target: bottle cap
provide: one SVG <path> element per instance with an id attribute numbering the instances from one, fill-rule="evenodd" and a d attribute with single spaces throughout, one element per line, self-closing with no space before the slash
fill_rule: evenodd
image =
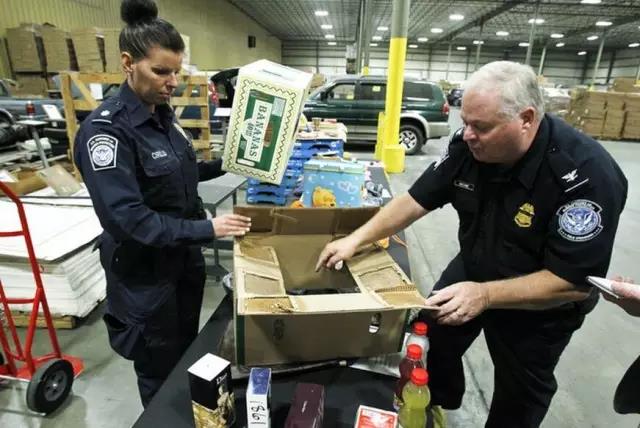
<path id="1" fill-rule="evenodd" d="M 409 358 L 417 360 L 421 358 L 422 354 L 422 347 L 416 344 L 412 344 L 407 347 L 407 355 Z"/>
<path id="2" fill-rule="evenodd" d="M 427 335 L 428 329 L 428 325 L 424 322 L 415 322 L 413 325 L 413 331 L 416 335 L 425 336 Z"/>
<path id="3" fill-rule="evenodd" d="M 427 384 L 428 382 L 428 373 L 426 369 L 422 368 L 415 368 L 414 370 L 413 368 L 411 375 L 411 382 L 418 386 L 423 386 Z"/>

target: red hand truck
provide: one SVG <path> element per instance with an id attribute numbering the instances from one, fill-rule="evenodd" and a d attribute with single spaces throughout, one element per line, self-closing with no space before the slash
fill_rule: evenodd
<path id="1" fill-rule="evenodd" d="M 82 359 L 62 354 L 59 345 L 49 309 L 43 284 L 33 246 L 25 212 L 22 202 L 5 183 L 0 182 L 0 191 L 13 201 L 16 206 L 21 225 L 21 231 L 0 231 L 0 237 L 24 237 L 36 289 L 34 298 L 7 298 L 0 279 L 0 302 L 4 317 L 0 317 L 0 342 L 2 349 L 0 356 L 0 378 L 28 382 L 26 397 L 27 406 L 33 411 L 48 414 L 59 408 L 70 392 L 73 381 L 84 369 Z M 53 352 L 38 357 L 32 356 L 32 347 L 37 324 L 38 311 L 41 305 Z M 24 348 L 21 344 L 9 306 L 13 304 L 32 304 Z M 10 335 L 13 342 L 13 350 L 7 336 Z M 17 366 L 17 362 L 23 363 Z"/>

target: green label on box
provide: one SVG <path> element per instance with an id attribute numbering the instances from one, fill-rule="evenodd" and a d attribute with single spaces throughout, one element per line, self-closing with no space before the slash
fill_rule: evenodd
<path id="1" fill-rule="evenodd" d="M 251 88 L 242 125 L 239 148 L 236 159 L 236 163 L 265 171 L 270 171 L 276 147 L 281 126 L 283 113 L 286 103 L 285 99 Z"/>

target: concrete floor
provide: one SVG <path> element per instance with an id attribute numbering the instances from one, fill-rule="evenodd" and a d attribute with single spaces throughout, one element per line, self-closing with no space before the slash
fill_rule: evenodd
<path id="1" fill-rule="evenodd" d="M 598 427 L 637 428 L 640 416 L 620 416 L 612 410 L 613 393 L 622 374 L 640 352 L 640 319 L 632 319 L 621 310 L 603 300 L 588 317 L 584 325 L 574 336 L 563 356 L 556 371 L 559 387 L 543 427 L 549 428 Z M 61 409 L 46 418 L 27 411 L 24 397 L 27 385 L 0 381 L 0 427 L 20 427 L 111 428 L 131 426 L 141 412 L 134 375 L 131 363 L 115 355 L 108 346 L 106 333 L 101 318 L 101 306 L 76 329 L 57 332 L 65 353 L 79 356 L 84 359 L 86 370 L 74 383 L 73 395 Z M 446 207 L 418 221 L 407 231 L 413 278 L 424 292 L 428 291 L 458 249 L 456 236 L 457 218 L 451 207 Z M 627 206 L 621 220 L 609 274 L 620 273 L 640 280 L 639 250 L 634 241 L 640 231 L 640 197 L 640 144 L 615 142 L 604 142 L 605 147 L 613 154 L 627 175 L 630 185 Z M 483 426 L 492 392 L 493 369 L 484 340 L 478 338 L 465 357 L 465 369 L 467 373 L 467 391 L 462 408 L 449 414 L 450 428 L 473 428 Z M 390 177 L 395 195 L 405 191 L 429 164 L 438 158 L 446 146 L 447 139 L 429 142 L 420 155 L 406 158 L 406 173 Z M 212 282 L 207 284 L 201 320 L 207 319 L 223 295 L 220 285 Z M 458 111 L 454 109 L 451 116 L 452 130 L 460 124 Z M 223 265 L 230 267 L 230 255 L 223 252 Z M 366 151 L 354 150 L 359 157 L 371 157 Z"/>

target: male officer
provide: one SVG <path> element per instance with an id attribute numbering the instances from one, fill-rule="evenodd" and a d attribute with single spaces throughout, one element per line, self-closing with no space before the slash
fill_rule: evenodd
<path id="1" fill-rule="evenodd" d="M 127 78 L 116 95 L 108 99 L 85 119 L 75 140 L 75 161 L 89 191 L 95 211 L 104 229 L 100 243 L 100 254 L 107 281 L 107 306 L 104 318 L 112 348 L 123 357 L 134 361 L 142 404 L 146 406 L 197 334 L 205 277 L 205 267 L 200 245 L 218 237 L 243 235 L 250 228 L 250 218 L 230 214 L 207 220 L 203 215 L 197 192 L 197 182 L 221 176 L 220 162 L 197 162 L 191 142 L 178 123 L 168 101 L 177 84 L 176 74 L 180 72 L 184 47 L 181 36 L 171 24 L 157 17 L 157 8 L 151 0 L 125 0 L 122 4 L 122 17 L 127 23 L 120 36 L 122 66 Z"/>
<path id="2" fill-rule="evenodd" d="M 487 64 L 472 75 L 466 85 L 461 112 L 464 128 L 453 136 L 446 154 L 427 169 L 406 194 L 394 199 L 366 224 L 347 237 L 328 244 L 320 255 L 318 267 L 332 268 L 338 261 L 350 258 L 359 246 L 393 234 L 435 209 L 451 203 L 458 213 L 460 253 L 452 260 L 434 287 L 437 293 L 425 302 L 439 308 L 430 315 L 420 314 L 429 322 L 431 347 L 428 357 L 432 403 L 451 410 L 459 407 L 465 390 L 461 358 L 482 329 L 495 367 L 495 387 L 486 427 L 536 427 L 541 424 L 557 386 L 553 371 L 573 332 L 596 303 L 597 295 L 584 281 L 587 275 L 606 275 L 619 217 L 626 199 L 628 182 L 615 162 L 599 143 L 573 129 L 556 117 L 544 114 L 543 98 L 531 68 L 512 62 L 502 61 Z"/>

